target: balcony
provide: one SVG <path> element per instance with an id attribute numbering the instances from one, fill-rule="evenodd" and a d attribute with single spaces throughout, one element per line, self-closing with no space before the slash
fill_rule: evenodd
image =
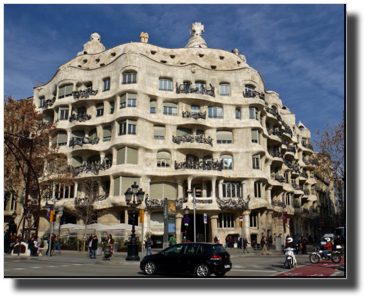
<path id="1" fill-rule="evenodd" d="M 308 159 L 309 160 L 302 158 L 304 159 L 302 159 L 305 164 L 308 165 L 317 165 L 317 161 L 316 160 L 312 158 Z"/>
<path id="2" fill-rule="evenodd" d="M 98 143 L 99 142 L 99 138 L 95 138 L 92 140 L 88 137 L 81 138 L 77 137 L 73 137 L 70 141 L 69 143 L 69 147 L 80 146 L 80 147 L 85 144 L 91 144 L 93 145 Z"/>
<path id="3" fill-rule="evenodd" d="M 83 98 L 87 98 L 92 95 L 93 96 L 95 96 L 98 92 L 98 90 L 92 90 L 92 88 L 90 87 L 85 90 L 73 91 L 72 94 L 74 98 L 74 99 Z"/>
<path id="4" fill-rule="evenodd" d="M 282 123 L 285 128 L 284 134 L 285 133 L 286 133 L 290 135 L 291 138 L 293 135 L 293 133 L 290 127 L 284 122 L 282 122 Z"/>
<path id="5" fill-rule="evenodd" d="M 254 90 L 245 90 L 243 93 L 243 97 L 246 98 L 258 98 L 264 100 L 265 100 L 265 96 L 264 93 L 260 93 Z"/>
<path id="6" fill-rule="evenodd" d="M 283 157 L 282 153 L 278 150 L 274 149 L 268 149 L 268 152 L 272 157 L 277 158 L 283 158 Z"/>
<path id="7" fill-rule="evenodd" d="M 182 117 L 185 118 L 192 118 L 196 120 L 199 119 L 206 119 L 206 111 L 202 113 L 203 112 L 195 112 L 183 111 L 182 113 Z"/>
<path id="8" fill-rule="evenodd" d="M 283 139 L 282 134 L 280 130 L 267 129 L 268 134 L 270 135 L 274 135 L 280 138 L 281 142 L 283 142 Z"/>
<path id="9" fill-rule="evenodd" d="M 310 191 L 307 189 L 303 189 L 303 192 L 305 196 L 309 196 L 310 195 Z"/>
<path id="10" fill-rule="evenodd" d="M 200 87 L 191 88 L 189 83 L 180 84 L 180 87 L 177 82 L 176 84 L 176 93 L 179 94 L 181 93 L 186 94 L 190 94 L 192 93 L 197 94 L 208 95 L 214 97 L 215 97 L 214 88 L 210 83 L 210 89 L 207 89 L 203 83 Z"/>
<path id="11" fill-rule="evenodd" d="M 69 118 L 69 122 L 74 122 L 72 121 L 76 120 L 80 122 L 84 122 L 91 119 L 91 115 L 83 114 L 77 114 L 79 115 L 72 114 Z"/>
<path id="12" fill-rule="evenodd" d="M 210 136 L 207 138 L 206 138 L 202 135 L 191 135 L 185 134 L 182 136 L 172 136 L 172 142 L 178 144 L 182 143 L 180 142 L 190 143 L 194 143 L 208 144 L 212 146 L 212 139 Z"/>
<path id="13" fill-rule="evenodd" d="M 302 177 L 308 179 L 308 174 L 304 171 L 300 173 L 300 177 Z"/>
<path id="14" fill-rule="evenodd" d="M 221 162 L 217 161 L 208 161 L 200 160 L 199 162 L 195 162 L 188 160 L 183 161 L 185 162 L 179 162 L 179 163 L 175 161 L 175 165 L 174 166 L 175 170 L 182 169 L 186 169 L 205 170 L 216 170 L 220 171 L 223 169 L 223 165 Z"/>
<path id="15" fill-rule="evenodd" d="M 46 108 L 51 107 L 55 102 L 56 98 L 55 96 L 51 99 L 46 100 L 42 106 L 40 108 L 48 109 Z"/>
<path id="16" fill-rule="evenodd" d="M 307 141 L 302 141 L 302 146 L 309 149 L 313 150 L 313 145 L 309 143 L 305 142 Z"/>
<path id="17" fill-rule="evenodd" d="M 234 198 L 224 199 L 216 198 L 216 200 L 221 210 L 229 210 L 233 209 L 242 210 L 248 210 L 249 206 L 250 196 L 246 196 L 248 197 L 246 199 L 238 198 L 232 199 Z"/>
<path id="18" fill-rule="evenodd" d="M 111 136 L 106 136 L 108 137 L 103 137 L 103 142 L 111 141 Z"/>
<path id="19" fill-rule="evenodd" d="M 272 179 L 273 179 L 281 183 L 284 183 L 285 181 L 284 177 L 280 175 L 272 173 L 271 175 Z"/>
<path id="20" fill-rule="evenodd" d="M 84 172 L 86 173 L 91 172 L 96 175 L 98 175 L 98 172 L 101 170 L 105 170 L 109 169 L 112 165 L 112 161 L 105 161 L 105 160 L 101 163 L 93 163 L 85 164 L 81 166 L 78 167 L 68 166 L 68 171 L 71 172 L 73 177 L 75 177 L 81 173 Z"/>
<path id="21" fill-rule="evenodd" d="M 288 146 L 287 148 L 287 152 L 290 152 L 295 154 L 296 152 L 296 148 L 293 146 Z"/>
<path id="22" fill-rule="evenodd" d="M 303 190 L 303 186 L 295 184 L 292 184 L 293 189 L 296 190 Z"/>
<path id="23" fill-rule="evenodd" d="M 162 199 L 151 199 L 148 194 L 146 194 L 145 199 L 145 205 L 147 210 L 156 209 L 163 209 L 164 207 L 164 200 Z M 183 203 L 187 202 L 187 198 L 185 197 L 183 198 L 177 198 L 175 199 L 176 203 L 176 208 L 177 210 L 182 209 L 182 207 Z"/>

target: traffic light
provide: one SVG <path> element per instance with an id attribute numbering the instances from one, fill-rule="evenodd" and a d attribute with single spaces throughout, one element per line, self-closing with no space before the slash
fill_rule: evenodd
<path id="1" fill-rule="evenodd" d="M 56 215 L 55 211 L 52 210 L 50 213 L 50 222 L 56 222 L 57 220 L 57 213 Z"/>
<path id="2" fill-rule="evenodd" d="M 144 210 L 140 210 L 139 213 L 140 219 L 140 223 L 144 223 Z"/>
<path id="3" fill-rule="evenodd" d="M 239 227 L 243 227 L 243 222 L 241 220 L 239 223 Z"/>

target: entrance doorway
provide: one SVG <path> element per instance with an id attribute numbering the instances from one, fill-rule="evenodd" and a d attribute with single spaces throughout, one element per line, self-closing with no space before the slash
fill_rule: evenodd
<path id="1" fill-rule="evenodd" d="M 205 225 L 203 219 L 203 215 L 200 215 L 196 214 L 196 242 L 203 242 L 208 241 L 210 240 L 209 233 L 209 225 L 207 224 Z M 189 225 L 185 227 L 184 220 L 182 220 L 182 230 L 181 234 L 182 238 L 185 236 L 187 241 L 194 242 L 194 216 L 193 214 L 189 214 L 188 219 L 189 217 Z M 205 227 L 206 225 L 206 240 L 205 237 Z"/>

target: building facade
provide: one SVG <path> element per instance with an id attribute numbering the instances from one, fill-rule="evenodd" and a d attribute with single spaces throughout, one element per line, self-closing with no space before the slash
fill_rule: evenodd
<path id="1" fill-rule="evenodd" d="M 127 43 L 105 50 L 97 33 L 91 35 L 91 39 L 77 57 L 59 67 L 57 72 L 49 82 L 34 89 L 34 103 L 45 115 L 46 120 L 58 121 L 59 136 L 54 140 L 67 157 L 76 181 L 74 187 L 66 188 L 57 204 L 73 209 L 79 195 L 78 190 L 79 178 L 96 176 L 100 182 L 100 200 L 93 205 L 97 209 L 109 208 L 111 212 L 99 218 L 98 223 L 110 225 L 129 222 L 130 214 L 123 194 L 135 181 L 146 194 L 146 199 L 139 208 L 145 210 L 145 232 L 155 236 L 163 236 L 163 198 L 177 200 L 176 221 L 176 237 L 179 242 L 186 232 L 188 239 L 193 240 L 193 216 L 188 231 L 183 222 L 186 206 L 193 214 L 193 197 L 189 190 L 196 189 L 196 235 L 205 236 L 203 214 L 207 214 L 206 237 L 209 242 L 216 236 L 223 242 L 228 234 L 236 237 L 242 233 L 250 240 L 259 241 L 262 236 L 282 236 L 290 234 L 315 234 L 315 220 L 321 215 L 314 207 L 318 201 L 315 189 L 317 181 L 313 175 L 314 165 L 310 131 L 300 122 L 296 123 L 295 115 L 284 105 L 276 92 L 266 91 L 262 75 L 247 64 L 245 56 L 219 49 L 210 49 L 201 36 L 204 30 L 203 25 L 194 23 L 191 30 L 192 37 L 184 48 L 168 49 L 149 44 L 147 33 L 141 33 L 141 42 Z M 48 228 L 48 220 L 41 215 L 41 231 Z M 243 229 L 239 225 L 239 215 L 243 215 Z M 283 212 L 288 215 L 283 225 Z"/>

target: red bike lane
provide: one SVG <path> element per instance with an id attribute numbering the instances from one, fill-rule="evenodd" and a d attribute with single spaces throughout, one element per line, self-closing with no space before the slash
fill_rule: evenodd
<path id="1" fill-rule="evenodd" d="M 326 277 L 330 276 L 336 272 L 336 268 L 344 263 L 344 257 L 342 257 L 341 262 L 337 264 L 333 263 L 332 261 L 328 261 L 322 260 L 319 263 L 315 264 L 310 264 L 306 266 L 298 267 L 300 268 L 290 270 L 277 275 L 275 276 L 278 277 Z"/>

